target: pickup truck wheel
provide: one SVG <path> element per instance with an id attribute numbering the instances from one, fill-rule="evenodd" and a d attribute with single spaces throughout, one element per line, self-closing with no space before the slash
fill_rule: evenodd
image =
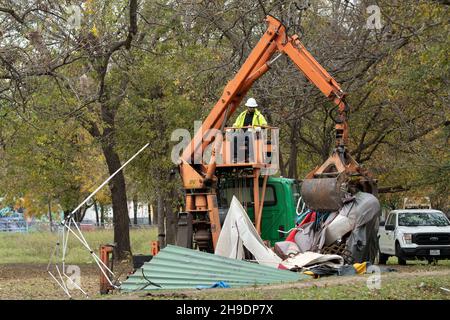
<path id="1" fill-rule="evenodd" d="M 405 259 L 401 257 L 400 252 L 400 246 L 398 242 L 396 243 L 395 252 L 398 259 L 398 264 L 401 265 L 406 265 L 406 261 Z"/>
<path id="2" fill-rule="evenodd" d="M 389 259 L 389 255 L 384 254 L 380 252 L 379 253 L 379 258 L 378 263 L 383 265 L 386 264 L 388 259 Z"/>

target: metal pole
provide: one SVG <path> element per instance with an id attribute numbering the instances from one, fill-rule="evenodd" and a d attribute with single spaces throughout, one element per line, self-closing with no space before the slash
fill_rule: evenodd
<path id="1" fill-rule="evenodd" d="M 70 213 L 69 217 L 72 217 L 75 212 L 76 212 L 86 203 L 105 185 L 119 172 L 130 162 L 139 154 L 150 144 L 148 143 L 144 146 L 127 161 L 118 169 L 111 175 L 95 190 L 82 202 Z"/>

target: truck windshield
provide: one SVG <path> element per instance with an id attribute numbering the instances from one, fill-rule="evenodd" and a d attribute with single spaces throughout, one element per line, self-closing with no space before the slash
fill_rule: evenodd
<path id="1" fill-rule="evenodd" d="M 450 224 L 449 221 L 443 213 L 439 212 L 407 212 L 405 213 L 400 213 L 398 219 L 399 226 L 447 226 Z"/>
<path id="2" fill-rule="evenodd" d="M 224 208 L 228 208 L 231 202 L 233 196 L 236 196 L 243 205 L 245 207 L 249 206 L 253 206 L 254 201 L 253 194 L 253 185 L 240 186 L 236 186 L 231 184 L 225 186 L 220 189 L 219 203 L 219 207 Z M 273 185 L 267 184 L 264 201 L 264 207 L 268 206 L 272 206 L 276 205 L 276 198 L 275 189 Z M 260 187 L 260 199 L 262 191 Z"/>

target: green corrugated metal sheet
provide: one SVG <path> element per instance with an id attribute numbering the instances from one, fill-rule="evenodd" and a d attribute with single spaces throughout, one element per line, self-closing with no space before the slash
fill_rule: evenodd
<path id="1" fill-rule="evenodd" d="M 132 275 L 121 285 L 120 289 L 125 292 L 140 290 L 173 289 L 182 289 L 195 288 L 198 286 L 210 286 L 219 281 L 223 281 L 229 284 L 232 288 L 237 287 L 281 283 L 297 281 L 308 277 L 297 273 L 284 270 L 280 270 L 254 263 L 222 257 L 216 255 L 180 247 L 169 245 L 159 252 L 151 261 L 146 263 Z M 151 284 L 149 281 L 160 285 L 161 288 Z"/>

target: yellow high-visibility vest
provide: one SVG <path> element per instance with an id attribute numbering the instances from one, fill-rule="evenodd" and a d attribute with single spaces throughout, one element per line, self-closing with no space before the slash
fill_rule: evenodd
<path id="1" fill-rule="evenodd" d="M 258 109 L 256 109 L 253 116 L 252 122 L 252 126 L 262 126 L 267 125 L 267 122 L 263 115 L 262 115 Z M 244 126 L 244 123 L 246 115 L 248 111 L 249 110 L 245 110 L 238 116 L 234 124 L 233 123 L 233 127 L 237 127 L 240 128 Z"/>

